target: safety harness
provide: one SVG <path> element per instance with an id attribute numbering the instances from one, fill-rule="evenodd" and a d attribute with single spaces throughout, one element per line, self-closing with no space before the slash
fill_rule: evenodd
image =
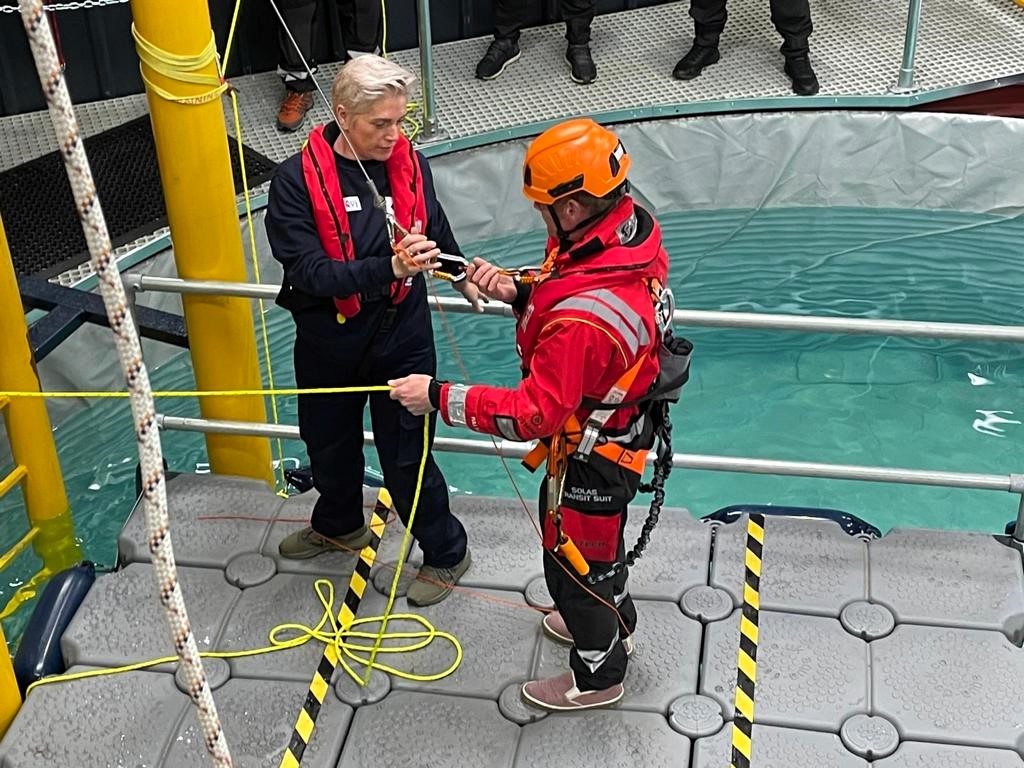
<path id="1" fill-rule="evenodd" d="M 688 381 L 692 344 L 686 339 L 673 337 L 671 326 L 674 309 L 671 291 L 655 279 L 645 280 L 654 306 L 660 341 L 659 352 L 660 373 L 649 391 L 642 397 L 629 401 L 625 399 L 645 361 L 644 354 L 615 382 L 605 397 L 598 401 L 584 401 L 584 405 L 593 408 L 583 423 L 573 413 L 548 442 L 539 442 L 521 461 L 532 472 L 546 462 L 546 514 L 553 523 L 556 533 L 553 551 L 565 557 L 576 571 L 593 585 L 613 577 L 641 556 L 657 523 L 664 500 L 664 484 L 671 470 L 672 460 L 670 403 L 678 401 L 682 386 Z M 652 482 L 639 488 L 641 492 L 653 492 L 650 508 L 637 542 L 623 560 L 604 573 L 591 575 L 589 564 L 572 540 L 562 529 L 561 500 L 569 460 L 587 462 L 593 454 L 638 475 L 643 474 L 649 449 L 631 450 L 600 433 L 616 409 L 646 405 L 642 413 L 651 420 L 658 446 Z M 535 281 L 544 280 L 550 273 L 551 255 Z"/>

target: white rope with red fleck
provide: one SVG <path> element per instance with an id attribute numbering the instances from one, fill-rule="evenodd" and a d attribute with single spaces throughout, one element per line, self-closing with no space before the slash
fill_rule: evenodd
<path id="1" fill-rule="evenodd" d="M 168 519 L 165 477 L 152 393 L 139 339 L 129 311 L 122 283 L 112 253 L 110 238 L 79 132 L 76 119 L 42 0 L 21 0 L 19 7 L 76 203 L 90 253 L 91 264 L 97 276 L 130 398 L 143 480 L 143 502 L 149 547 L 160 599 L 170 625 L 172 640 L 185 675 L 189 694 L 195 704 L 206 747 L 217 766 L 232 766 L 232 760 L 188 618 L 176 571 Z"/>

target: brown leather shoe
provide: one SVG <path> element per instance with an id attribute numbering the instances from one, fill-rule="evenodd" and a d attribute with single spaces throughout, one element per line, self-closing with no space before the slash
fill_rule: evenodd
<path id="1" fill-rule="evenodd" d="M 307 112 L 313 105 L 313 92 L 300 92 L 288 90 L 280 105 L 277 117 L 277 126 L 280 131 L 296 131 L 303 123 Z"/>

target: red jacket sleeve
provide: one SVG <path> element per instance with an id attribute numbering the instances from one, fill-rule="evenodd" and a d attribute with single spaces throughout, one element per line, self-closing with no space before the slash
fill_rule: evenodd
<path id="1" fill-rule="evenodd" d="M 585 393 L 593 390 L 596 383 L 607 380 L 610 386 L 626 371 L 627 363 L 618 344 L 608 332 L 595 325 L 568 318 L 560 318 L 552 321 L 541 331 L 532 357 L 530 373 L 515 389 L 480 385 L 467 386 L 446 384 L 441 388 L 440 414 L 447 424 L 465 426 L 476 431 L 501 436 L 511 440 L 525 441 L 552 435 L 579 409 Z"/>

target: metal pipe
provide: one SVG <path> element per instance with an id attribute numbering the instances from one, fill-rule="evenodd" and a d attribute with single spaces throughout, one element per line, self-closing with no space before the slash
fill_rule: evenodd
<path id="1" fill-rule="evenodd" d="M 891 90 L 895 93 L 910 93 L 918 90 L 915 81 L 915 55 L 922 5 L 922 0 L 910 0 L 909 5 L 904 47 L 902 61 L 897 84 Z"/>
<path id="2" fill-rule="evenodd" d="M 1018 514 L 1012 534 L 1012 538 L 1016 541 L 1024 544 L 1024 493 L 1022 493 L 1018 511 Z"/>
<path id="3" fill-rule="evenodd" d="M 812 332 L 823 333 L 980 340 L 1014 342 L 1024 342 L 1024 326 L 1012 326 L 857 318 L 691 310 L 675 310 L 674 322 L 682 326 Z M 217 281 L 193 281 L 127 273 L 125 283 L 139 291 L 153 291 L 215 295 L 227 295 L 271 299 L 279 292 L 279 286 Z M 461 298 L 432 297 L 428 300 L 434 308 L 455 314 L 476 312 Z M 500 301 L 484 305 L 484 314 L 511 316 L 511 308 Z"/>
<path id="4" fill-rule="evenodd" d="M 815 462 L 798 462 L 761 459 L 677 453 L 673 457 L 673 466 L 679 468 L 716 471 L 807 477 L 990 490 L 1010 491 L 1016 489 L 1011 476 L 834 464 Z M 200 432 L 222 432 L 226 434 L 245 434 L 299 440 L 299 429 L 293 426 L 220 421 L 158 415 L 157 422 L 161 429 Z M 520 458 L 525 456 L 531 444 L 505 441 L 437 437 L 434 442 L 435 451 Z M 364 444 L 373 444 L 373 433 L 364 431 Z M 652 464 L 654 456 L 650 453 L 647 460 Z"/>
<path id="5" fill-rule="evenodd" d="M 422 130 L 423 139 L 429 140 L 434 137 L 437 127 L 435 109 L 434 76 L 432 58 L 432 33 L 430 15 L 430 0 L 417 0 L 417 21 L 420 61 L 420 77 L 424 120 Z"/>

